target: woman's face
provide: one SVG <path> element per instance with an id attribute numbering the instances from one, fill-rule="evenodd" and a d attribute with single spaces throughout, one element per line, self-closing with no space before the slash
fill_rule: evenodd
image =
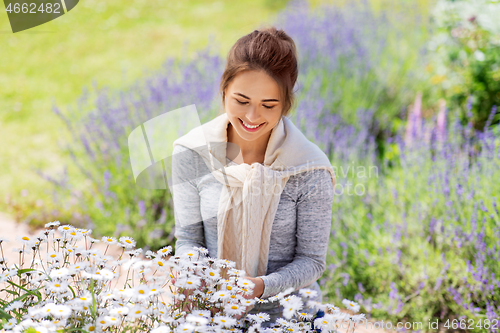
<path id="1" fill-rule="evenodd" d="M 234 129 L 241 139 L 248 141 L 254 141 L 260 139 L 268 139 L 271 131 L 281 118 L 282 106 L 282 101 L 279 100 L 279 87 L 275 80 L 263 71 L 252 70 L 242 72 L 235 76 L 226 89 L 225 109 L 230 122 Z M 250 125 L 261 125 L 257 128 L 248 128 L 244 126 L 243 122 Z"/>

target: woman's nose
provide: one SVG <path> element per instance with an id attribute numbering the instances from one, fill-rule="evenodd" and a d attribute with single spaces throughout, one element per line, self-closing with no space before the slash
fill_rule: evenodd
<path id="1" fill-rule="evenodd" d="M 261 119 L 259 113 L 258 108 L 254 106 L 255 107 L 250 108 L 246 116 L 247 116 L 248 121 L 252 122 L 253 123 L 257 123 Z"/>

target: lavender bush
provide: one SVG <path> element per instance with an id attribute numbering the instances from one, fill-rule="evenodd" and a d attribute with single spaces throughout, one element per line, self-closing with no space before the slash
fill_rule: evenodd
<path id="1" fill-rule="evenodd" d="M 441 324 L 457 322 L 464 319 L 467 327 L 473 323 L 474 331 L 493 331 L 495 319 L 499 318 L 500 309 L 498 288 L 500 284 L 498 263 L 499 257 L 500 215 L 498 209 L 500 183 L 494 180 L 500 176 L 500 132 L 498 127 L 488 129 L 488 123 L 483 133 L 474 133 L 472 123 L 462 127 L 457 111 L 448 127 L 437 127 L 435 118 L 430 121 L 419 120 L 422 130 L 418 135 L 416 121 L 410 134 L 415 137 L 407 144 L 402 130 L 393 140 L 391 150 L 397 162 L 389 173 L 385 157 L 379 176 L 361 178 L 348 174 L 347 180 L 363 184 L 367 191 L 362 195 L 338 195 L 335 201 L 328 271 L 321 283 L 324 289 L 329 291 L 329 297 L 335 298 L 342 294 L 352 297 L 374 316 L 385 320 L 429 323 L 428 319 L 440 318 Z M 490 114 L 490 122 L 497 109 L 493 108 Z"/>

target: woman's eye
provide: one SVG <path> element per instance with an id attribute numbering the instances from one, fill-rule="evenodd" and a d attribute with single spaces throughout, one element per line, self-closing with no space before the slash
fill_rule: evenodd
<path id="1" fill-rule="evenodd" d="M 270 109 L 274 108 L 274 106 L 271 106 L 263 105 L 265 108 Z"/>
<path id="2" fill-rule="evenodd" d="M 244 105 L 248 103 L 249 102 L 242 102 L 236 99 L 236 101 L 240 104 Z"/>

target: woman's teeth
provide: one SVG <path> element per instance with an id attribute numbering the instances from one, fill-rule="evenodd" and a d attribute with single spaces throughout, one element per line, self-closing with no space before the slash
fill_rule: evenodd
<path id="1" fill-rule="evenodd" d="M 248 124 L 241 120 L 245 127 L 246 126 L 247 128 L 251 128 L 251 129 L 259 127 L 259 126 L 262 124 L 253 126 Z"/>

